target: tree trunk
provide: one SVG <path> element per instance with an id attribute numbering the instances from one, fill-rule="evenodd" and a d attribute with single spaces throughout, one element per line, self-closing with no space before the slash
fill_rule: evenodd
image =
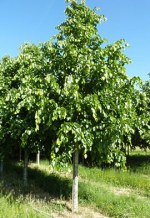
<path id="1" fill-rule="evenodd" d="M 39 167 L 40 163 L 40 151 L 39 148 L 36 156 L 36 162 Z"/>
<path id="2" fill-rule="evenodd" d="M 127 154 L 129 157 L 130 153 L 130 145 L 127 145 Z"/>
<path id="3" fill-rule="evenodd" d="M 0 159 L 0 175 L 3 175 L 3 159 Z"/>
<path id="4" fill-rule="evenodd" d="M 19 149 L 19 159 L 20 163 L 22 159 L 22 151 L 20 147 Z"/>
<path id="5" fill-rule="evenodd" d="M 72 194 L 72 212 L 78 212 L 78 161 L 79 153 L 78 149 L 76 149 L 73 155 L 73 179 Z"/>
<path id="6" fill-rule="evenodd" d="M 24 153 L 24 167 L 23 176 L 23 180 L 24 186 L 27 186 L 28 182 L 28 177 L 27 179 L 28 175 L 28 168 L 27 170 L 28 166 L 28 154 L 26 150 Z"/>

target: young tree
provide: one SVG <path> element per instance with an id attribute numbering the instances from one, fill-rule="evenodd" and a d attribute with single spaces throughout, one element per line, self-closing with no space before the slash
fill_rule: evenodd
<path id="1" fill-rule="evenodd" d="M 79 152 L 82 150 L 86 159 L 87 152 L 96 150 L 102 154 L 105 162 L 110 163 L 115 161 L 117 167 L 125 167 L 125 155 L 122 151 L 125 136 L 127 141 L 131 140 L 131 135 L 134 130 L 134 124 L 136 115 L 136 111 L 133 102 L 134 85 L 137 79 L 128 80 L 125 67 L 130 61 L 123 52 L 124 49 L 127 45 L 124 40 L 120 40 L 110 45 L 104 44 L 105 40 L 101 38 L 98 32 L 97 25 L 105 20 L 104 16 L 96 13 L 96 9 L 92 10 L 86 5 L 85 1 L 78 2 L 77 0 L 70 0 L 66 10 L 66 20 L 58 28 L 59 32 L 54 38 L 47 42 L 38 46 L 26 44 L 23 47 L 20 54 L 17 58 L 17 72 L 13 79 L 17 87 L 11 89 L 7 95 L 8 102 L 11 102 L 11 115 L 9 121 L 10 129 L 13 130 L 13 136 L 17 135 L 21 140 L 21 144 L 24 149 L 30 151 L 32 148 L 31 144 L 37 144 L 36 136 L 45 137 L 50 140 L 51 158 L 55 161 L 57 157 L 61 156 L 63 160 L 72 159 L 73 155 L 73 180 L 72 197 L 73 203 L 72 208 L 74 212 L 78 211 L 78 162 Z"/>
<path id="2" fill-rule="evenodd" d="M 19 63 L 19 68 L 16 73 L 13 79 L 14 81 L 18 81 L 18 87 L 16 88 L 12 97 L 9 97 L 9 102 L 11 102 L 12 108 L 12 117 L 11 128 L 13 131 L 13 136 L 19 138 L 20 138 L 20 145 L 24 150 L 25 159 L 24 160 L 24 184 L 27 185 L 27 174 L 28 156 L 30 152 L 40 149 L 40 148 L 45 145 L 41 143 L 46 139 L 48 130 L 49 130 L 49 134 L 53 135 L 54 130 L 51 127 L 53 111 L 57 105 L 55 98 L 57 99 L 59 95 L 59 87 L 54 76 L 52 75 L 49 60 L 46 56 L 44 45 L 24 44 L 21 49 L 21 51 L 17 58 L 17 62 Z M 12 92 L 12 89 L 9 90 Z M 47 47 L 48 50 L 48 44 Z M 51 142 L 48 143 L 51 144 Z"/>
<path id="3" fill-rule="evenodd" d="M 132 96 L 136 79 L 129 80 L 126 74 L 125 65 L 131 61 L 124 55 L 123 50 L 127 45 L 124 40 L 120 40 L 112 44 L 104 46 L 105 40 L 101 38 L 98 32 L 97 25 L 105 20 L 104 16 L 96 14 L 96 9 L 92 10 L 86 6 L 85 1 L 79 3 L 75 0 L 71 0 L 65 11 L 67 16 L 65 22 L 58 27 L 59 32 L 54 39 L 52 45 L 53 55 L 51 55 L 51 61 L 53 72 L 60 88 L 60 95 L 58 100 L 58 104 L 53 113 L 52 120 L 59 120 L 60 124 L 57 133 L 57 139 L 53 144 L 53 158 L 55 159 L 57 155 L 67 156 L 69 158 L 73 157 L 73 211 L 78 211 L 78 158 L 80 149 L 84 150 L 84 156 L 87 157 L 87 151 L 95 149 L 95 144 L 97 150 L 102 150 L 105 154 L 105 161 L 110 163 L 116 160 L 116 166 L 124 166 L 125 162 L 125 154 L 121 151 L 125 136 L 129 142 L 131 140 L 130 134 L 134 131 L 133 126 L 135 119 L 135 108 L 133 107 Z"/>

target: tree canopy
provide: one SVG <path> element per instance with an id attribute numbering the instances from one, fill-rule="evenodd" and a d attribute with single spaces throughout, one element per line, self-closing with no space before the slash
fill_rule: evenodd
<path id="1" fill-rule="evenodd" d="M 83 151 L 85 158 L 87 155 L 87 151 L 102 154 L 97 157 L 109 163 L 116 161 L 117 165 L 124 162 L 123 146 L 131 141 L 131 136 L 135 129 L 135 122 L 137 113 L 138 97 L 139 92 L 135 90 L 136 78 L 129 79 L 126 73 L 126 64 L 130 63 L 130 59 L 123 53 L 128 44 L 122 39 L 109 45 L 99 34 L 97 27 L 99 23 L 105 21 L 105 17 L 98 14 L 96 9 L 90 9 L 84 2 L 70 1 L 66 9 L 66 19 L 62 24 L 58 26 L 58 34 L 48 41 L 39 45 L 29 44 L 23 44 L 20 54 L 16 58 L 4 57 L 1 62 L 0 69 L 1 99 L 0 97 L 1 115 L 1 130 L 0 135 L 2 140 L 10 139 L 17 140 L 21 146 L 34 147 L 35 144 L 41 144 L 46 138 L 50 140 L 51 154 L 55 159 L 59 154 L 71 159 L 73 151 L 77 147 Z M 148 92 L 148 82 L 144 87 L 143 92 Z"/>
<path id="2" fill-rule="evenodd" d="M 0 67 L 0 136 L 1 143 L 0 153 L 7 153 L 7 146 L 12 149 L 16 146 L 20 146 L 29 151 L 38 149 L 44 146 L 48 151 L 54 164 L 59 157 L 59 161 L 65 161 L 71 160 L 74 153 L 78 150 L 86 159 L 88 155 L 92 156 L 92 161 L 99 163 L 114 164 L 114 166 L 121 168 L 125 168 L 126 158 L 126 146 L 132 143 L 136 132 L 140 133 L 142 127 L 142 137 L 149 145 L 149 80 L 143 87 L 142 94 L 136 87 L 140 80 L 136 77 L 129 79 L 126 72 L 126 65 L 132 61 L 125 55 L 124 50 L 128 45 L 123 38 L 111 44 L 100 36 L 97 27 L 101 22 L 105 21 L 105 17 L 99 14 L 96 9 L 91 9 L 86 5 L 85 1 L 78 2 L 77 0 L 67 1 L 69 3 L 65 9 L 66 19 L 62 24 L 57 27 L 58 34 L 45 43 L 41 43 L 37 45 L 31 44 L 24 44 L 21 49 L 20 54 L 15 58 L 5 57 L 1 60 Z"/>

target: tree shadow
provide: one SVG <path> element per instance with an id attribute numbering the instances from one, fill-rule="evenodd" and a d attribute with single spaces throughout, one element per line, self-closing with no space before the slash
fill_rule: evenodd
<path id="1" fill-rule="evenodd" d="M 69 200 L 71 196 L 71 180 L 66 178 L 62 178 L 62 177 L 53 173 L 48 175 L 43 171 L 37 168 L 31 169 L 30 167 L 28 170 L 28 186 L 26 187 L 23 186 L 23 166 L 16 165 L 15 163 L 7 164 L 7 166 L 5 166 L 5 171 L 3 175 L 4 176 L 0 178 L 1 186 L 0 188 L 3 195 L 9 195 L 11 192 L 11 196 L 12 196 L 17 199 L 21 196 L 26 197 L 27 195 L 31 195 L 35 197 L 37 199 L 42 199 L 46 201 L 51 201 L 49 200 L 54 199 Z"/>
<path id="2" fill-rule="evenodd" d="M 136 171 L 140 168 L 142 167 L 149 166 L 150 164 L 150 155 L 148 154 L 149 155 L 139 154 L 135 154 L 137 155 L 132 155 L 127 157 L 127 167 L 131 169 L 132 171 Z"/>

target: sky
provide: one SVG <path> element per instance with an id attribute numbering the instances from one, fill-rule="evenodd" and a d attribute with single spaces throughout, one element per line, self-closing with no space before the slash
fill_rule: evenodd
<path id="1" fill-rule="evenodd" d="M 139 76 L 143 80 L 148 80 L 149 78 L 148 74 L 150 71 L 150 0 L 87 0 L 86 2 L 89 7 L 92 8 L 96 7 L 101 9 L 99 13 L 105 15 L 107 21 L 98 26 L 99 33 L 102 37 L 107 38 L 109 43 L 112 43 L 123 38 L 130 44 L 130 47 L 125 49 L 125 54 L 132 59 L 132 64 L 126 66 L 128 77 Z M 6 55 L 15 56 L 19 53 L 19 49 L 22 44 L 26 42 L 29 42 L 37 44 L 40 42 L 44 42 L 57 33 L 56 27 L 65 20 L 65 15 L 64 11 L 67 5 L 64 0 L 0 0 L 0 59 Z"/>

